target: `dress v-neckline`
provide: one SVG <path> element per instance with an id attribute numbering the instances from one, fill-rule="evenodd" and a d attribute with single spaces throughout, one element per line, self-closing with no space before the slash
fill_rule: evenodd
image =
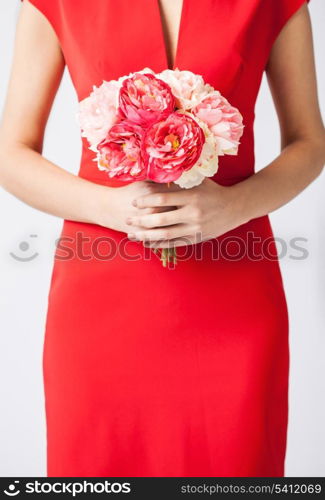
<path id="1" fill-rule="evenodd" d="M 183 27 L 186 7 L 187 7 L 187 0 L 182 0 L 182 4 L 178 30 L 176 46 L 176 50 L 175 54 L 171 54 L 173 61 L 169 61 L 169 53 L 167 45 L 167 42 L 165 34 L 163 22 L 162 11 L 160 4 L 160 0 L 154 0 L 156 6 L 159 23 L 159 32 L 163 49 L 165 60 L 165 67 L 171 70 L 176 70 L 179 60 L 179 55 L 180 45 L 182 38 Z"/>

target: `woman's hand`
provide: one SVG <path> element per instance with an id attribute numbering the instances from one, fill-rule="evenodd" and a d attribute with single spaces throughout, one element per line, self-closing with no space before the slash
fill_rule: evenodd
<path id="1" fill-rule="evenodd" d="M 168 210 L 172 210 L 176 207 L 167 206 L 153 207 L 138 207 L 133 204 L 134 200 L 156 195 L 158 193 L 163 194 L 168 191 L 173 192 L 179 191 L 182 189 L 173 184 L 169 189 L 167 185 L 159 184 L 149 181 L 139 181 L 120 187 L 111 187 L 96 185 L 96 190 L 98 187 L 99 203 L 94 218 L 95 223 L 115 230 L 127 233 L 129 232 L 129 227 L 126 220 L 135 217 L 139 218 L 148 215 L 162 212 Z M 135 226 L 135 229 L 140 230 L 144 228 Z"/>
<path id="2" fill-rule="evenodd" d="M 131 214 L 126 217 L 125 224 L 129 225 L 128 237 L 134 240 L 143 241 L 146 246 L 164 248 L 188 245 L 217 237 L 238 226 L 245 222 L 242 208 L 237 195 L 238 191 L 235 186 L 229 187 L 224 187 L 209 179 L 205 179 L 200 186 L 190 189 L 182 189 L 174 190 L 159 186 L 155 188 L 156 192 L 142 194 L 134 198 L 134 205 L 139 210 L 148 210 L 165 209 L 163 213 L 143 213 Z M 171 211 L 168 207 L 175 207 Z"/>

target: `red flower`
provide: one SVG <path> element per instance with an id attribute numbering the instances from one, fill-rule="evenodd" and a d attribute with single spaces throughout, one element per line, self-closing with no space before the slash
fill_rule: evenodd
<path id="1" fill-rule="evenodd" d="M 195 120 L 186 114 L 176 112 L 169 115 L 165 120 L 155 123 L 148 128 L 143 139 L 143 154 L 147 168 L 147 174 L 148 178 L 158 183 L 171 182 L 179 178 L 182 173 L 194 166 L 200 157 L 205 140 L 204 132 Z"/>
<path id="2" fill-rule="evenodd" d="M 175 99 L 168 84 L 150 74 L 135 73 L 132 77 L 125 79 L 120 90 L 119 99 L 119 113 L 121 117 L 140 125 L 146 127 L 155 122 L 163 119 L 173 112 L 175 107 Z"/>
<path id="3" fill-rule="evenodd" d="M 141 144 L 143 136 L 143 129 L 139 126 L 125 120 L 114 125 L 110 130 L 107 136 L 98 146 L 98 167 L 108 172 L 109 177 L 117 177 L 121 180 L 125 181 L 142 180 L 146 179 L 146 171 L 141 151 Z"/>

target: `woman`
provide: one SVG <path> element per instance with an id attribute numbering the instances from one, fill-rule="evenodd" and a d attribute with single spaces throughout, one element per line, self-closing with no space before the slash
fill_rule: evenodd
<path id="1" fill-rule="evenodd" d="M 1 130 L 1 183 L 6 189 L 31 206 L 63 218 L 62 239 L 55 259 L 49 298 L 43 359 L 47 426 L 47 472 L 49 476 L 283 476 L 286 441 L 288 378 L 288 327 L 286 301 L 268 214 L 291 200 L 320 174 L 325 160 L 324 131 L 317 100 L 311 30 L 307 4 L 302 0 L 267 0 L 237 0 L 230 2 L 215 0 L 91 0 L 79 0 L 77 10 L 74 0 L 25 0 L 19 19 L 13 68 Z M 217 175 L 189 191 L 148 182 L 118 183 L 95 168 L 91 151 L 84 141 L 79 176 L 73 176 L 41 156 L 45 126 L 65 65 L 69 69 L 79 100 L 85 98 L 96 84 L 148 67 L 158 72 L 169 67 L 194 71 L 225 95 L 242 112 L 245 128 L 238 157 L 222 157 Z M 280 122 L 282 141 L 282 153 L 260 172 L 254 174 L 254 107 L 264 69 L 266 71 Z M 179 261 L 174 270 L 163 268 L 151 249 L 159 243 L 160 247 L 178 247 Z M 108 246 L 118 249 L 108 258 Z"/>

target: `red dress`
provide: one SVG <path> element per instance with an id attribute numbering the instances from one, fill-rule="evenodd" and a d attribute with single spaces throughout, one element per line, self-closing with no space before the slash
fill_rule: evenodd
<path id="1" fill-rule="evenodd" d="M 49 476 L 211 476 L 282 476 L 284 472 L 288 403 L 288 320 L 285 296 L 269 217 L 265 216 L 254 220 L 216 239 L 189 248 L 174 270 L 164 269 L 156 256 L 148 258 L 148 250 L 139 242 L 125 243 L 125 234 L 95 225 L 64 220 L 62 242 L 55 258 L 49 297 L 43 360 L 47 426 L 47 472 Z M 175 67 L 201 74 L 207 82 L 222 92 L 243 113 L 245 129 L 238 157 L 222 157 L 215 181 L 228 186 L 254 174 L 254 107 L 261 80 L 273 43 L 285 23 L 305 1 L 295 0 L 184 0 Z M 158 0 L 30 0 L 47 18 L 56 32 L 79 99 L 87 97 L 93 86 L 147 67 L 159 72 L 168 66 Z M 79 176 L 96 183 L 119 186 L 96 167 L 88 144 L 84 142 Z"/>

